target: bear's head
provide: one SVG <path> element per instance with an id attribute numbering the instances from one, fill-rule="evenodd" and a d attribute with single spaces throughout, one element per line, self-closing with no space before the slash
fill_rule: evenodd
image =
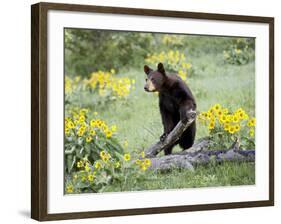
<path id="1" fill-rule="evenodd" d="M 145 65 L 144 68 L 144 72 L 145 72 L 147 76 L 146 81 L 144 88 L 144 90 L 148 92 L 152 92 L 161 91 L 162 88 L 167 78 L 164 67 L 162 63 L 159 63 L 157 67 L 157 70 L 152 70 L 149 66 Z"/>

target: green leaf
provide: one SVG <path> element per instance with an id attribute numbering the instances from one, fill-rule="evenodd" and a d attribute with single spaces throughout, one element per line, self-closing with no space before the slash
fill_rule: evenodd
<path id="1" fill-rule="evenodd" d="M 70 173 L 72 169 L 73 165 L 73 155 L 67 155 L 67 161 L 66 159 L 67 167 L 67 172 Z"/>

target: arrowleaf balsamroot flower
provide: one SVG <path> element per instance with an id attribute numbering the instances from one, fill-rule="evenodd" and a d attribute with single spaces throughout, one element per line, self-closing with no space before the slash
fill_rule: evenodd
<path id="1" fill-rule="evenodd" d="M 127 154 L 124 154 L 124 159 L 125 161 L 129 161 L 131 158 L 130 154 L 129 153 L 125 153 Z"/>

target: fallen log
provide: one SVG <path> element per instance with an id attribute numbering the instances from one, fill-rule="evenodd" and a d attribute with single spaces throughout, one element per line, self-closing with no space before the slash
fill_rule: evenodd
<path id="1" fill-rule="evenodd" d="M 196 112 L 192 111 L 188 113 L 188 119 L 184 122 L 180 121 L 172 131 L 168 135 L 163 142 L 159 141 L 151 146 L 145 150 L 145 157 L 151 159 L 151 166 L 148 168 L 151 169 L 164 171 L 165 170 L 169 170 L 173 168 L 194 170 L 194 166 L 200 165 L 207 164 L 213 161 L 216 163 L 221 163 L 225 161 L 242 162 L 255 162 L 255 150 L 239 150 L 239 139 L 236 139 L 230 148 L 231 149 L 217 150 L 209 149 L 211 141 L 209 137 L 200 139 L 190 148 L 181 152 L 176 153 L 169 155 L 160 157 L 156 157 L 161 151 L 166 149 L 173 145 L 180 137 L 185 130 L 192 124 L 196 117 Z"/>
<path id="2" fill-rule="evenodd" d="M 184 150 L 181 152 L 174 153 L 173 155 L 183 155 L 189 153 L 199 152 L 201 151 L 208 150 L 210 145 L 211 141 L 209 137 L 205 137 L 205 138 L 198 139 L 194 144 L 193 146 L 186 150 Z"/>
<path id="3" fill-rule="evenodd" d="M 179 121 L 179 122 L 176 126 L 168 135 L 164 140 L 165 141 L 159 141 L 151 146 L 147 149 L 145 151 L 145 156 L 148 158 L 153 158 L 163 150 L 170 147 L 171 146 L 177 141 L 185 130 L 192 124 L 196 117 L 196 112 L 194 111 L 190 111 L 187 115 L 187 119 L 184 123 L 183 121 Z"/>
<path id="4" fill-rule="evenodd" d="M 150 169 L 165 171 L 163 170 L 169 170 L 173 168 L 184 169 L 194 170 L 194 166 L 207 164 L 211 162 L 220 163 L 225 161 L 240 162 L 255 162 L 255 150 L 239 150 L 231 149 L 229 150 L 211 150 L 205 151 L 189 152 L 189 150 L 184 151 L 184 153 L 180 154 L 173 154 L 157 158 L 151 158 L 151 164 Z"/>

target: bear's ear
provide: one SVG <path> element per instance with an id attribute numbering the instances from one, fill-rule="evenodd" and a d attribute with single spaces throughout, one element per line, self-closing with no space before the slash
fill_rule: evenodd
<path id="1" fill-rule="evenodd" d="M 157 67 L 158 72 L 163 73 L 161 74 L 166 75 L 164 67 L 162 63 L 160 62 Z"/>
<path id="2" fill-rule="evenodd" d="M 144 65 L 144 71 L 147 75 L 153 70 L 150 68 L 148 67 L 150 66 Z"/>

